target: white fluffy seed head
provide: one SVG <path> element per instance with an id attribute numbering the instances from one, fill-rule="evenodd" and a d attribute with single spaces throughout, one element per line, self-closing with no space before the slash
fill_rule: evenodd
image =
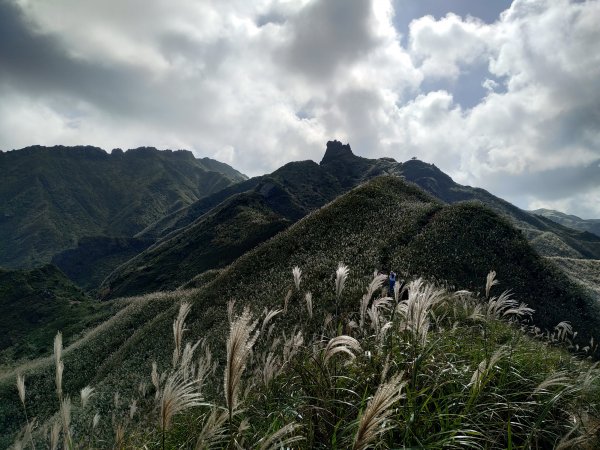
<path id="1" fill-rule="evenodd" d="M 297 266 L 295 266 L 292 270 L 293 277 L 296 288 L 298 291 L 300 288 L 301 276 L 302 272 L 300 268 Z"/>
<path id="2" fill-rule="evenodd" d="M 25 377 L 18 373 L 16 382 L 18 391 L 19 397 L 23 405 L 25 405 Z"/>
<path id="3" fill-rule="evenodd" d="M 336 271 L 336 280 L 335 282 L 336 296 L 340 297 L 343 291 L 345 284 L 349 271 L 348 267 L 340 262 Z"/>

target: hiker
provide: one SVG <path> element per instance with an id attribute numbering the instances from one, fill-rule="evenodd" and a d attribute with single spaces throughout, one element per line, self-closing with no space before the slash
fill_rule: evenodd
<path id="1" fill-rule="evenodd" d="M 389 297 L 393 297 L 394 293 L 394 288 L 396 281 L 396 273 L 392 271 L 390 271 L 389 278 L 389 284 L 388 295 Z"/>

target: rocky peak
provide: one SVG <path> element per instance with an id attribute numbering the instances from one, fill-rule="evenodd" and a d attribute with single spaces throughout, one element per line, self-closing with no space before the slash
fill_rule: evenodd
<path id="1" fill-rule="evenodd" d="M 355 157 L 351 149 L 349 144 L 342 144 L 340 141 L 334 140 L 329 142 L 328 140 L 325 154 L 320 164 L 325 164 L 337 161 L 341 159 L 345 159 L 349 157 Z"/>

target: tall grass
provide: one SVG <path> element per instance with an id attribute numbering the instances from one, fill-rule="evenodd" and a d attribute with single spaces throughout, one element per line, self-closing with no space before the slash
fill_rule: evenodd
<path id="1" fill-rule="evenodd" d="M 559 323 L 554 330 L 536 331 L 524 322 L 535 312 L 506 292 L 494 297 L 495 273 L 488 275 L 480 295 L 466 291 L 452 292 L 418 278 L 407 283 L 408 298 L 403 300 L 399 288 L 390 299 L 380 292 L 385 279 L 376 275 L 360 291 L 343 289 L 350 269 L 341 264 L 335 272 L 335 308 L 353 303 L 357 311 L 346 309 L 335 316 L 337 324 L 331 326 L 332 316 L 314 314 L 312 295 L 300 281 L 300 268 L 293 280 L 296 292 L 285 308 L 253 311 L 246 305 L 238 315 L 233 301 L 221 313 L 230 318 L 228 334 L 210 348 L 208 340 L 187 330 L 185 322 L 192 307 L 183 301 L 173 321 L 173 358 L 153 363 L 149 378 L 136 379 L 137 395 L 125 400 L 116 395 L 112 410 L 102 414 L 112 417 L 113 435 L 98 432 L 99 412 L 83 428 L 80 424 L 90 403 L 108 395 L 97 386 L 80 389 L 81 407 L 75 406 L 63 384 L 62 343 L 59 335 L 55 341 L 55 384 L 60 412 L 50 420 L 50 436 L 33 438 L 29 418 L 18 438 L 21 447 L 39 442 L 43 447 L 58 448 L 61 435 L 63 448 L 117 447 L 122 448 L 302 448 L 360 449 L 375 448 L 594 448 L 600 444 L 600 386 L 598 366 L 566 352 L 576 331 L 567 323 Z M 18 398 L 25 408 L 25 377 L 17 376 Z"/>

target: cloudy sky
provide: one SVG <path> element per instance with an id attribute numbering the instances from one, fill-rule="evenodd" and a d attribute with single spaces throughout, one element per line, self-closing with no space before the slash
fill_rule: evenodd
<path id="1" fill-rule="evenodd" d="M 350 143 L 355 153 L 368 157 L 390 156 L 401 162 L 414 156 L 438 166 L 460 183 L 482 187 L 524 208 L 550 207 L 592 219 L 600 216 L 600 0 L 395 0 L 0 0 L 0 150 L 11 150 L 34 144 L 90 144 L 109 149 L 149 145 L 161 148 L 182 148 L 229 163 L 249 175 L 264 174 L 292 160 L 321 159 L 326 141 L 335 138 Z"/>

